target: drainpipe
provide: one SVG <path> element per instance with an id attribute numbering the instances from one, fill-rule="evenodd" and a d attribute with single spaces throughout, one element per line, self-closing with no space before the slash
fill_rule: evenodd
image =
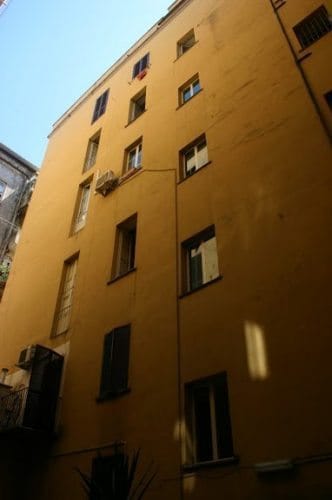
<path id="1" fill-rule="evenodd" d="M 301 59 L 298 59 L 297 54 L 293 46 L 284 24 L 279 13 L 279 9 L 286 3 L 284 1 L 278 5 L 275 4 L 273 0 L 269 0 L 276 17 L 290 50 L 292 54 L 296 65 L 299 71 L 303 81 L 306 89 L 313 104 L 318 117 L 323 128 L 328 138 L 330 143 L 332 143 L 332 135 L 330 130 L 329 125 L 324 115 L 321 110 L 319 103 L 312 88 L 308 78 L 301 64 Z"/>

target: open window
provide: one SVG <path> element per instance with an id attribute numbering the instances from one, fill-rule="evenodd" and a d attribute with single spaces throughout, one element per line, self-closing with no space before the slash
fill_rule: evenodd
<path id="1" fill-rule="evenodd" d="M 80 185 L 78 195 L 76 206 L 73 228 L 74 233 L 79 231 L 85 226 L 87 217 L 89 203 L 91 191 L 91 184 L 92 178 Z"/>
<path id="2" fill-rule="evenodd" d="M 142 164 L 142 147 L 143 143 L 142 138 L 141 138 L 127 148 L 125 152 L 124 167 L 124 173 L 126 173 L 133 170 L 137 170 L 141 168 Z"/>
<path id="3" fill-rule="evenodd" d="M 97 154 L 99 146 L 100 138 L 101 131 L 99 130 L 94 136 L 90 138 L 88 143 L 87 150 L 85 158 L 83 172 L 85 172 L 91 168 L 93 167 L 96 162 Z"/>
<path id="4" fill-rule="evenodd" d="M 177 42 L 177 56 L 179 57 L 189 50 L 192 46 L 196 43 L 194 30 L 192 29 L 183 37 Z"/>
<path id="5" fill-rule="evenodd" d="M 322 5 L 310 14 L 299 23 L 293 28 L 295 34 L 300 44 L 302 49 L 304 49 L 308 47 L 327 34 L 332 30 L 332 24 L 329 17 L 329 13 L 327 9 L 324 5 Z"/>
<path id="6" fill-rule="evenodd" d="M 193 291 L 214 280 L 220 276 L 219 271 L 217 245 L 215 234 L 214 226 L 211 226 L 183 243 L 182 245 L 184 266 L 183 281 L 183 285 L 184 293 Z"/>
<path id="7" fill-rule="evenodd" d="M 117 226 L 116 233 L 115 249 L 113 258 L 112 279 L 122 276 L 135 268 L 136 239 L 137 225 L 137 214 L 135 214 Z"/>
<path id="8" fill-rule="evenodd" d="M 181 178 L 185 178 L 191 175 L 204 166 L 209 162 L 208 157 L 208 151 L 206 139 L 205 135 L 203 135 L 188 145 L 180 151 L 180 164 L 181 169 L 180 174 Z"/>
<path id="9" fill-rule="evenodd" d="M 140 60 L 136 62 L 133 68 L 132 79 L 136 78 L 140 79 L 144 77 L 147 69 L 149 65 L 149 53 L 146 53 Z"/>
<path id="10" fill-rule="evenodd" d="M 129 119 L 128 121 L 129 123 L 135 120 L 146 111 L 146 88 L 144 88 L 137 94 L 131 99 L 130 104 L 129 115 Z"/>
<path id="11" fill-rule="evenodd" d="M 78 253 L 64 263 L 62 276 L 55 315 L 53 326 L 52 336 L 56 336 L 66 332 L 69 328 L 71 315 L 72 306 L 78 259 Z"/>
<path id="12" fill-rule="evenodd" d="M 233 445 L 228 393 L 227 375 L 224 371 L 223 373 L 192 382 L 185 385 L 185 407 L 187 438 L 186 460 L 187 464 L 196 464 L 230 458 L 234 458 L 233 451 Z"/>

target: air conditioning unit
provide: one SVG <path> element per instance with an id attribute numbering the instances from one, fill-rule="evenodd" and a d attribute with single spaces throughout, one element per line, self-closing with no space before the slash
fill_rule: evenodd
<path id="1" fill-rule="evenodd" d="M 114 172 L 110 170 L 108 170 L 98 178 L 96 184 L 95 191 L 105 196 L 117 186 L 118 180 L 115 176 Z"/>
<path id="2" fill-rule="evenodd" d="M 36 350 L 36 346 L 32 345 L 30 345 L 21 351 L 18 361 L 16 364 L 17 367 L 24 369 L 28 369 L 31 365 L 35 355 Z"/>

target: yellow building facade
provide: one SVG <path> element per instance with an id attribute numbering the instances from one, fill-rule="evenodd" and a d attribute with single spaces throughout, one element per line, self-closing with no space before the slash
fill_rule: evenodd
<path id="1" fill-rule="evenodd" d="M 311 0 L 236 0 L 180 0 L 55 123 L 0 308 L 0 366 L 10 369 L 2 372 L 0 390 L 1 499 L 84 499 L 77 468 L 88 474 L 99 453 L 105 458 L 141 449 L 140 471 L 144 471 L 152 461 L 157 474 L 145 497 L 159 500 L 326 499 L 332 496 L 331 368 L 331 296 L 332 152 L 331 2 Z"/>

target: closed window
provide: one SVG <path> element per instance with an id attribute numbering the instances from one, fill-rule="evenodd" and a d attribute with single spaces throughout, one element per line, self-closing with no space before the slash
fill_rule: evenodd
<path id="1" fill-rule="evenodd" d="M 125 158 L 125 164 L 124 168 L 125 172 L 127 172 L 134 169 L 138 169 L 141 168 L 142 164 L 142 140 L 140 139 L 126 149 Z"/>
<path id="2" fill-rule="evenodd" d="M 130 105 L 129 116 L 129 122 L 133 121 L 146 111 L 146 90 L 144 87 L 144 89 L 131 99 Z"/>
<path id="3" fill-rule="evenodd" d="M 99 146 L 100 138 L 100 131 L 96 134 L 89 140 L 85 159 L 83 172 L 87 171 L 88 170 L 93 167 L 96 161 L 97 154 Z"/>
<path id="4" fill-rule="evenodd" d="M 324 5 L 322 5 L 317 9 L 296 25 L 293 29 L 302 49 L 304 49 L 309 46 L 328 33 L 332 30 L 332 26 L 328 11 Z"/>
<path id="5" fill-rule="evenodd" d="M 178 57 L 179 57 L 189 50 L 195 43 L 195 34 L 193 29 L 192 29 L 182 38 L 178 41 L 177 46 L 177 53 Z"/>
<path id="6" fill-rule="evenodd" d="M 181 151 L 181 176 L 185 178 L 191 175 L 208 163 L 208 152 L 206 140 L 205 135 L 189 145 Z"/>
<path id="7" fill-rule="evenodd" d="M 184 292 L 192 291 L 212 281 L 220 276 L 219 271 L 217 247 L 214 226 L 211 226 L 188 240 L 182 244 L 184 261 Z"/>
<path id="8" fill-rule="evenodd" d="M 85 183 L 79 187 L 79 191 L 77 209 L 76 215 L 74 223 L 74 232 L 77 232 L 85 226 L 87 217 L 89 202 L 91 190 L 91 182 L 89 183 Z"/>
<path id="9" fill-rule="evenodd" d="M 233 446 L 227 382 L 227 376 L 225 372 L 220 374 L 190 383 L 185 385 L 185 403 L 186 425 L 188 434 L 186 443 L 187 447 L 187 462 L 191 464 L 212 461 L 229 458 L 233 458 Z"/>
<path id="10" fill-rule="evenodd" d="M 137 62 L 134 66 L 133 69 L 132 77 L 134 80 L 134 78 L 142 76 L 142 73 L 145 71 L 149 64 L 149 53 L 148 53 L 138 61 Z"/>
<path id="11" fill-rule="evenodd" d="M 188 82 L 179 89 L 179 103 L 180 105 L 185 103 L 197 94 L 201 89 L 200 83 L 198 75 L 194 77 Z"/>
<path id="12" fill-rule="evenodd" d="M 100 116 L 104 114 L 106 109 L 108 98 L 109 90 L 106 90 L 96 101 L 92 119 L 92 123 L 96 121 Z"/>
<path id="13" fill-rule="evenodd" d="M 53 336 L 59 335 L 67 331 L 69 327 L 72 307 L 75 282 L 78 259 L 78 255 L 65 262 L 63 272 L 56 311 L 53 328 Z"/>
<path id="14" fill-rule="evenodd" d="M 137 215 L 135 214 L 117 226 L 115 248 L 113 263 L 112 278 L 114 279 L 126 274 L 135 267 L 136 240 L 137 224 Z"/>
<path id="15" fill-rule="evenodd" d="M 118 395 L 128 390 L 129 349 L 130 345 L 130 325 L 126 325 L 113 330 L 105 336 L 104 341 L 102 367 L 100 389 L 100 399 L 106 399 Z"/>

